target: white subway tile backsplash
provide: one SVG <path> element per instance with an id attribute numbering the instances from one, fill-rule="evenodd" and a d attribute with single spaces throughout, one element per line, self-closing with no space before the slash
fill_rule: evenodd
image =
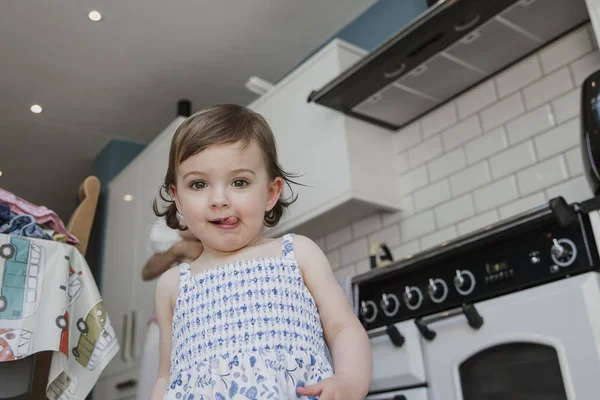
<path id="1" fill-rule="evenodd" d="M 569 69 L 565 67 L 524 88 L 523 93 L 527 109 L 531 109 L 551 100 L 573 88 L 573 83 L 570 76 Z"/>
<path id="2" fill-rule="evenodd" d="M 481 127 L 478 116 L 475 115 L 449 129 L 441 134 L 444 149 L 447 151 L 452 149 L 476 137 L 481 134 Z"/>
<path id="3" fill-rule="evenodd" d="M 408 194 L 400 200 L 400 211 L 393 213 L 382 213 L 381 216 L 382 222 L 382 226 L 385 227 L 398 222 L 403 219 L 415 213 L 415 209 L 412 194 Z"/>
<path id="4" fill-rule="evenodd" d="M 356 275 L 356 269 L 355 265 L 349 265 L 349 266 L 339 269 L 334 272 L 334 275 L 337 280 L 342 280 L 348 278 L 350 278 Z"/>
<path id="5" fill-rule="evenodd" d="M 413 193 L 416 210 L 419 211 L 432 207 L 450 199 L 450 188 L 448 180 L 442 180 L 417 191 Z"/>
<path id="6" fill-rule="evenodd" d="M 499 209 L 501 218 L 505 219 L 516 215 L 534 208 L 543 204 L 547 201 L 543 192 L 538 192 L 538 193 L 525 197 L 501 207 Z"/>
<path id="7" fill-rule="evenodd" d="M 520 93 L 517 93 L 498 102 L 481 112 L 481 117 L 484 131 L 487 131 L 500 125 L 516 117 L 525 111 L 524 105 Z"/>
<path id="8" fill-rule="evenodd" d="M 368 244 L 366 238 L 362 238 L 352 242 L 341 247 L 340 251 L 341 259 L 341 265 L 345 265 L 349 263 L 355 262 L 369 255 L 369 249 Z"/>
<path id="9" fill-rule="evenodd" d="M 399 153 L 408 149 L 418 144 L 421 140 L 421 134 L 420 127 L 418 122 L 415 122 L 410 125 L 402 129 L 396 133 L 392 137 L 393 147 L 395 153 Z"/>
<path id="10" fill-rule="evenodd" d="M 421 238 L 421 247 L 424 251 L 429 248 L 435 247 L 443 243 L 451 240 L 457 237 L 457 231 L 454 225 L 446 228 L 439 230 L 431 234 L 425 236 Z"/>
<path id="11" fill-rule="evenodd" d="M 555 118 L 551 108 L 549 105 L 544 105 L 506 124 L 510 144 L 514 144 L 526 139 L 536 134 L 548 129 L 555 125 Z"/>
<path id="12" fill-rule="evenodd" d="M 538 157 L 542 159 L 566 150 L 580 143 L 580 123 L 579 119 L 574 119 L 569 122 L 563 124 L 549 131 L 538 136 L 534 140 Z"/>
<path id="13" fill-rule="evenodd" d="M 453 195 L 456 196 L 472 190 L 489 182 L 491 178 L 488 165 L 486 161 L 474 165 L 450 177 L 450 182 Z"/>
<path id="14" fill-rule="evenodd" d="M 541 189 L 548 187 L 565 179 L 568 178 L 566 164 L 562 155 L 538 163 L 538 164 L 518 173 L 517 175 L 519 187 L 522 195 L 524 195 L 535 192 Z"/>
<path id="15" fill-rule="evenodd" d="M 470 217 L 475 214 L 473 199 L 471 194 L 468 194 L 449 201 L 435 208 L 434 212 L 438 227 L 443 227 L 457 222 Z"/>
<path id="16" fill-rule="evenodd" d="M 413 168 L 441 155 L 443 151 L 440 136 L 436 135 L 428 139 L 417 145 L 408 151 L 408 156 L 409 166 Z"/>
<path id="17" fill-rule="evenodd" d="M 498 95 L 502 98 L 520 89 L 530 83 L 542 77 L 542 74 L 538 58 L 534 55 L 507 70 L 507 71 L 500 73 L 496 78 L 496 82 L 498 89 Z"/>
<path id="18" fill-rule="evenodd" d="M 493 80 L 488 80 L 464 94 L 456 100 L 459 115 L 459 119 L 463 119 L 472 114 L 488 106 L 497 100 L 497 95 L 495 89 Z"/>
<path id="19" fill-rule="evenodd" d="M 330 233 L 325 236 L 325 249 L 328 250 L 336 248 L 343 244 L 350 242 L 352 239 L 351 231 L 351 227 L 347 226 Z"/>
<path id="20" fill-rule="evenodd" d="M 498 178 L 514 172 L 527 166 L 533 164 L 536 160 L 534 145 L 529 141 L 528 141 L 511 148 L 490 158 L 489 161 L 493 178 Z"/>
<path id="21" fill-rule="evenodd" d="M 420 121 L 423 137 L 426 138 L 434 134 L 438 133 L 454 124 L 458 121 L 456 107 L 454 102 L 449 102 L 423 117 Z"/>
<path id="22" fill-rule="evenodd" d="M 571 68 L 575 81 L 575 86 L 580 86 L 587 77 L 592 73 L 600 69 L 600 53 L 597 49 L 581 59 L 576 61 L 571 64 Z"/>
<path id="23" fill-rule="evenodd" d="M 458 232 L 460 236 L 465 235 L 493 224 L 499 221 L 497 210 L 493 210 L 474 217 L 459 224 L 458 225 Z"/>
<path id="24" fill-rule="evenodd" d="M 389 227 L 372 234 L 368 238 L 370 246 L 375 243 L 382 242 L 386 243 L 389 248 L 391 248 L 399 245 L 401 241 L 400 238 L 400 233 L 398 225 L 393 225 Z"/>
<path id="25" fill-rule="evenodd" d="M 342 278 L 369 271 L 370 265 L 368 254 L 370 243 L 386 242 L 397 260 L 456 237 L 477 230 L 538 206 L 559 195 L 571 202 L 591 198 L 591 192 L 584 177 L 579 142 L 580 100 L 581 88 L 574 86 L 600 67 L 600 50 L 587 50 L 593 43 L 581 30 L 573 33 L 423 117 L 393 135 L 394 163 L 401 199 L 400 212 L 379 214 L 356 221 L 343 228 L 316 239 L 325 251 L 337 277 Z"/>
<path id="26" fill-rule="evenodd" d="M 471 164 L 498 152 L 507 147 L 507 138 L 505 130 L 502 126 L 487 133 L 480 137 L 473 140 L 465 145 L 465 150 L 467 161 L 470 165 Z"/>
<path id="27" fill-rule="evenodd" d="M 396 169 L 396 175 L 400 175 L 404 173 L 409 170 L 408 161 L 408 157 L 407 153 L 400 153 L 396 155 L 395 165 Z"/>
<path id="28" fill-rule="evenodd" d="M 371 268 L 370 261 L 369 257 L 365 259 L 359 260 L 355 265 L 355 270 L 357 275 L 362 274 L 368 272 Z"/>
<path id="29" fill-rule="evenodd" d="M 326 256 L 329 262 L 329 263 L 333 269 L 337 269 L 341 264 L 340 261 L 340 257 L 339 250 L 335 249 L 325 253 Z"/>
<path id="30" fill-rule="evenodd" d="M 583 165 L 582 151 L 580 146 L 578 146 L 573 149 L 569 151 L 565 154 L 567 164 L 569 171 L 571 177 L 576 176 L 584 172 Z"/>
<path id="31" fill-rule="evenodd" d="M 583 27 L 567 35 L 539 52 L 539 55 L 544 73 L 547 74 L 573 61 L 592 50 L 592 44 L 587 31 L 587 27 Z"/>
<path id="32" fill-rule="evenodd" d="M 426 166 L 422 166 L 406 173 L 398 177 L 399 190 L 402 195 L 408 194 L 413 192 L 417 189 L 426 186 L 428 183 L 427 171 Z"/>
<path id="33" fill-rule="evenodd" d="M 414 241 L 407 242 L 395 248 L 391 248 L 391 252 L 394 260 L 401 260 L 414 254 L 420 251 L 419 240 L 412 240 Z"/>
<path id="34" fill-rule="evenodd" d="M 570 92 L 552 101 L 552 107 L 557 123 L 561 123 L 569 119 L 580 115 L 581 103 L 581 88 L 576 88 Z"/>
<path id="35" fill-rule="evenodd" d="M 406 242 L 434 231 L 436 227 L 435 224 L 433 211 L 429 210 L 420 214 L 417 214 L 404 220 L 399 224 L 401 241 Z"/>
<path id="36" fill-rule="evenodd" d="M 477 212 L 485 211 L 518 198 L 518 194 L 515 177 L 510 175 L 509 177 L 496 181 L 482 188 L 475 190 L 474 195 L 476 208 Z"/>
<path id="37" fill-rule="evenodd" d="M 592 191 L 584 175 L 580 175 L 580 176 L 547 189 L 546 192 L 549 199 L 561 196 L 568 202 L 578 202 L 589 199 L 594 196 L 593 195 Z"/>
<path id="38" fill-rule="evenodd" d="M 362 219 L 352 224 L 352 232 L 354 238 L 358 238 L 372 233 L 380 229 L 382 225 L 381 218 L 379 214 L 375 214 L 368 217 Z"/>
<path id="39" fill-rule="evenodd" d="M 462 148 L 458 148 L 445 154 L 438 158 L 432 161 L 428 164 L 429 172 L 429 176 L 432 182 L 434 182 L 459 170 L 466 165 L 466 159 Z"/>

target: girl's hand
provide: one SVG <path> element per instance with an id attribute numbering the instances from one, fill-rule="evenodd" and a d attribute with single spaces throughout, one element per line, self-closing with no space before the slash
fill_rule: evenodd
<path id="1" fill-rule="evenodd" d="M 358 398 L 355 389 L 354 391 L 352 382 L 341 376 L 337 375 L 332 377 L 324 379 L 317 383 L 306 387 L 297 387 L 297 393 L 302 396 L 306 396 L 310 397 L 315 396 L 320 400 L 363 400 L 362 398 Z"/>

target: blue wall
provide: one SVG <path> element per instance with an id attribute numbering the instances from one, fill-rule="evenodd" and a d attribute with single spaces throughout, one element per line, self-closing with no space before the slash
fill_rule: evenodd
<path id="1" fill-rule="evenodd" d="M 97 156 L 94 163 L 94 173 L 99 179 L 101 183 L 101 190 L 95 219 L 86 256 L 91 267 L 94 272 L 95 279 L 99 288 L 101 288 L 103 257 L 102 251 L 104 246 L 108 197 L 108 183 L 122 171 L 145 147 L 145 145 L 129 142 L 117 140 L 113 140 L 107 144 L 103 150 Z"/>
<path id="2" fill-rule="evenodd" d="M 427 9 L 427 0 L 379 0 L 356 19 L 337 33 L 334 37 L 351 43 L 368 51 L 373 50 L 387 39 L 394 35 Z"/>
<path id="3" fill-rule="evenodd" d="M 427 7 L 427 0 L 379 0 L 362 14 L 301 60 L 292 70 L 296 69 L 300 65 L 326 45 L 332 40 L 337 38 L 353 44 L 368 51 L 371 51 L 405 27 L 420 14 L 426 11 Z M 290 71 L 280 78 L 280 80 L 284 78 Z"/>

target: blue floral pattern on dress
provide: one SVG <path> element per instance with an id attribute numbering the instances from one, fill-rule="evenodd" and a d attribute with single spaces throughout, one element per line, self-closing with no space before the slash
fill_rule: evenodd
<path id="1" fill-rule="evenodd" d="M 282 257 L 263 258 L 223 265 L 193 276 L 187 263 L 180 265 L 180 286 L 173 317 L 172 336 L 171 377 L 164 399 L 191 400 L 267 399 L 280 400 L 302 397 L 295 392 L 298 387 L 308 386 L 333 375 L 333 369 L 326 355 L 326 347 L 316 304 L 304 283 L 294 256 L 293 233 L 282 238 Z"/>

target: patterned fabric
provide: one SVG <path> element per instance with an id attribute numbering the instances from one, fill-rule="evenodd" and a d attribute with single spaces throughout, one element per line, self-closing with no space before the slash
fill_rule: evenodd
<path id="1" fill-rule="evenodd" d="M 180 286 L 173 317 L 172 335 L 171 380 L 164 399 L 190 400 L 259 399 L 284 399 L 297 398 L 296 387 L 308 386 L 334 374 L 326 355 L 326 346 L 316 304 L 304 283 L 294 255 L 293 234 L 282 237 L 282 257 L 262 258 L 222 265 L 192 276 L 188 264 L 180 265 Z"/>

